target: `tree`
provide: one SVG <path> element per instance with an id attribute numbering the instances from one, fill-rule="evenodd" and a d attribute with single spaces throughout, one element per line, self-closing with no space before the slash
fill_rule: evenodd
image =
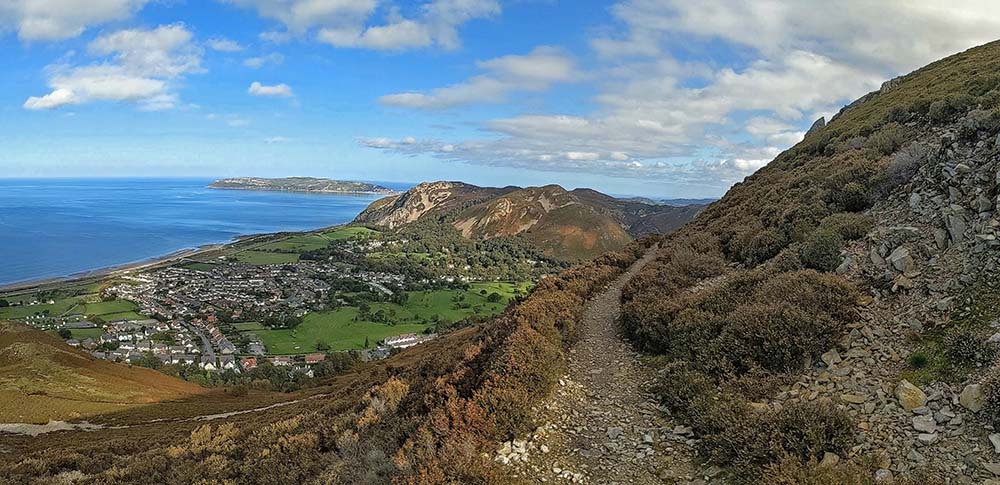
<path id="1" fill-rule="evenodd" d="M 365 338 L 364 344 L 364 348 L 369 348 L 370 346 L 369 338 L 367 335 Z"/>
<path id="2" fill-rule="evenodd" d="M 10 305 L 9 301 L 5 299 L 0 299 L 0 308 L 2 308 L 9 307 Z"/>
<path id="3" fill-rule="evenodd" d="M 318 341 L 316 344 L 316 349 L 319 351 L 323 352 L 327 351 L 331 348 L 329 344 L 323 341 Z"/>
<path id="4" fill-rule="evenodd" d="M 72 338 L 72 332 L 68 329 L 63 328 L 58 330 L 58 334 L 62 339 L 67 340 L 71 338 Z"/>
<path id="5" fill-rule="evenodd" d="M 487 301 L 491 303 L 496 303 L 500 302 L 503 298 L 499 293 L 495 292 L 488 294 Z"/>

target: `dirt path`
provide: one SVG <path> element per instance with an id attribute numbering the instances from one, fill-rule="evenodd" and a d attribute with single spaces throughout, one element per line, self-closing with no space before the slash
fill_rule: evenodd
<path id="1" fill-rule="evenodd" d="M 683 428 L 676 429 L 663 416 L 648 388 L 653 379 L 653 372 L 618 334 L 617 320 L 620 314 L 620 299 L 622 286 L 644 265 L 654 258 L 652 249 L 626 273 L 590 302 L 580 323 L 580 339 L 570 351 L 568 371 L 551 397 L 537 411 L 536 422 L 543 424 L 528 438 L 503 444 L 495 459 L 509 467 L 514 478 L 537 482 L 615 484 L 636 483 L 685 483 L 697 477 Z"/>

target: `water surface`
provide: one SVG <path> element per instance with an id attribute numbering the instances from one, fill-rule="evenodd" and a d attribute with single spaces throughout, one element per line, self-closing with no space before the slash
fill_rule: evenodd
<path id="1" fill-rule="evenodd" d="M 238 235 L 285 231 L 302 231 L 348 222 L 379 195 L 337 195 L 207 189 L 211 179 L 0 179 L 0 285 L 24 281 L 66 276 L 81 272 L 140 261 L 207 244 L 228 242 Z M 406 184 L 383 184 L 395 189 L 406 189 Z"/>

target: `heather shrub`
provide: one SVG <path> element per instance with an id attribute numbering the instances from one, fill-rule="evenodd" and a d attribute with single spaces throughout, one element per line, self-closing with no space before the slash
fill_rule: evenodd
<path id="1" fill-rule="evenodd" d="M 874 476 L 877 466 L 873 458 L 839 462 L 835 465 L 821 464 L 815 459 L 805 462 L 793 456 L 786 456 L 776 463 L 769 464 L 765 471 L 761 482 L 773 485 L 872 485 L 876 483 Z"/>
<path id="2" fill-rule="evenodd" d="M 952 365 L 978 365 L 992 361 L 996 353 L 995 347 L 987 341 L 984 336 L 970 330 L 954 329 L 946 334 L 942 341 L 946 356 Z"/>
<path id="3" fill-rule="evenodd" d="M 768 228 L 753 232 L 747 233 L 736 239 L 731 243 L 737 259 L 741 261 L 748 266 L 755 266 L 771 258 L 779 253 L 788 243 L 784 234 L 778 230 Z"/>
<path id="4" fill-rule="evenodd" d="M 896 153 L 892 156 L 886 170 L 883 193 L 888 193 L 896 188 L 909 182 L 912 178 L 926 162 L 928 159 L 930 150 L 926 145 L 918 143 L 911 143 Z"/>
<path id="5" fill-rule="evenodd" d="M 871 135 L 866 141 L 865 148 L 869 155 L 869 158 L 878 158 L 882 156 L 889 155 L 898 150 L 906 140 L 908 136 L 906 128 L 898 123 L 893 122 L 886 125 Z"/>
<path id="6" fill-rule="evenodd" d="M 830 215 L 822 220 L 818 229 L 820 231 L 830 231 L 839 234 L 846 241 L 850 241 L 859 239 L 865 236 L 874 226 L 874 222 L 870 217 L 856 213 L 843 212 Z"/>
<path id="7" fill-rule="evenodd" d="M 812 233 L 803 243 L 800 249 L 800 259 L 805 267 L 821 271 L 832 271 L 840 265 L 841 261 L 841 249 L 845 243 L 844 238 L 836 232 L 828 230 L 823 230 Z"/>
<path id="8" fill-rule="evenodd" d="M 844 211 L 853 212 L 859 212 L 864 210 L 870 205 L 871 199 L 871 191 L 864 185 L 856 181 L 852 181 L 842 185 L 830 188 L 827 197 L 828 202 L 834 206 Z"/>
<path id="9" fill-rule="evenodd" d="M 741 375 L 757 366 L 772 372 L 784 372 L 802 369 L 808 359 L 829 349 L 840 336 L 841 324 L 828 315 L 809 313 L 799 306 L 783 302 L 764 303 L 759 302 L 742 307 L 728 316 L 732 320 L 714 344 L 718 347 L 714 353 L 726 355 L 730 369 Z"/>

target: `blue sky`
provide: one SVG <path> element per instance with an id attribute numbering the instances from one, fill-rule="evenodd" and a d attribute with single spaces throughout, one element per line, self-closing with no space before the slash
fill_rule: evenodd
<path id="1" fill-rule="evenodd" d="M 877 88 L 882 81 L 933 60 L 1000 36 L 1000 14 L 985 0 L 956 7 L 942 1 L 844 2 L 627 0 L 620 1 L 494 0 L 9 0 L 0 7 L 0 172 L 6 177 L 311 175 L 338 178 L 414 182 L 449 178 L 487 185 L 559 183 L 569 188 L 587 186 L 612 193 L 670 197 L 717 196 L 795 142 L 818 116 L 829 116 L 847 102 Z"/>

